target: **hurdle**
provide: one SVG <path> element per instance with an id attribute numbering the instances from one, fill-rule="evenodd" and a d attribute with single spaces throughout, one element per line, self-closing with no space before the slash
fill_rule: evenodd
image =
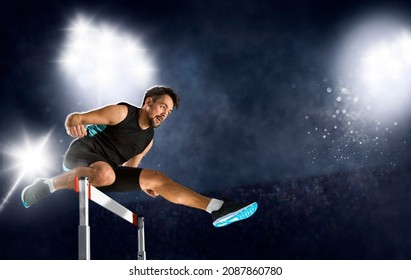
<path id="1" fill-rule="evenodd" d="M 90 243 L 91 243 L 90 236 L 89 213 L 89 200 L 93 201 L 99 205 L 117 215 L 136 226 L 138 230 L 138 237 L 137 260 L 146 260 L 144 224 L 144 217 L 138 217 L 137 214 L 129 210 L 96 188 L 89 184 L 87 177 L 75 177 L 74 191 L 79 193 L 79 215 L 78 238 L 78 256 L 79 260 L 91 260 Z"/>

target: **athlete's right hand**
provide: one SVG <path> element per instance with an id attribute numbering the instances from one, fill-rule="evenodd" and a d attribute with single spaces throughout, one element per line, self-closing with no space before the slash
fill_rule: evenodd
<path id="1" fill-rule="evenodd" d="M 67 134 L 74 138 L 82 138 L 86 136 L 87 136 L 87 131 L 84 125 L 74 125 L 76 126 L 66 127 Z"/>
<path id="2" fill-rule="evenodd" d="M 75 138 L 81 138 L 87 136 L 87 131 L 84 125 L 82 124 L 81 119 L 81 115 L 77 113 L 74 113 L 69 115 L 66 119 L 65 125 L 67 134 L 72 137 Z"/>

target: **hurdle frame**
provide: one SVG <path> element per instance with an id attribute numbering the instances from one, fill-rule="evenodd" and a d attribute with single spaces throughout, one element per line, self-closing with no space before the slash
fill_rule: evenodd
<path id="1" fill-rule="evenodd" d="M 137 227 L 138 248 L 137 249 L 137 260 L 146 260 L 144 224 L 144 217 L 138 217 L 137 214 L 131 211 L 108 196 L 93 186 L 89 184 L 87 177 L 75 177 L 74 191 L 79 193 L 79 215 L 78 238 L 78 256 L 79 260 L 91 260 L 91 254 L 90 246 L 91 242 L 89 219 L 89 200 L 91 200 L 108 210 L 124 219 Z"/>

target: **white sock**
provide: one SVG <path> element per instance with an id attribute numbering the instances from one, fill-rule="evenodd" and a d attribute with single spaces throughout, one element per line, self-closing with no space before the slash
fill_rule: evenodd
<path id="1" fill-rule="evenodd" d="M 49 187 L 50 193 L 52 193 L 56 191 L 56 189 L 54 185 L 53 179 L 51 178 L 44 181 L 44 183 L 46 183 Z"/>
<path id="2" fill-rule="evenodd" d="M 218 211 L 222 206 L 224 202 L 224 201 L 212 198 L 207 207 L 206 211 L 209 213 L 210 213 L 214 211 Z"/>

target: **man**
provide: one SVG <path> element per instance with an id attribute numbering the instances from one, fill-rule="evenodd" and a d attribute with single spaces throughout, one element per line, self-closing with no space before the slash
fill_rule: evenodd
<path id="1" fill-rule="evenodd" d="M 138 108 L 126 103 L 110 105 L 84 113 L 74 113 L 69 115 L 66 120 L 65 125 L 68 135 L 77 139 L 72 142 L 64 158 L 63 167 L 66 173 L 49 179 L 38 178 L 30 185 L 24 189 L 21 194 L 23 205 L 27 208 L 57 190 L 66 189 L 73 189 L 75 177 L 87 177 L 91 185 L 98 187 L 104 191 L 124 191 L 141 190 L 153 197 L 161 196 L 173 203 L 195 208 L 211 213 L 214 227 L 221 227 L 248 218 L 254 214 L 258 206 L 257 202 L 249 203 L 240 203 L 220 200 L 204 196 L 168 178 L 159 171 L 139 168 L 139 163 L 153 145 L 154 129 L 163 123 L 170 114 L 174 108 L 178 108 L 179 102 L 179 97 L 171 88 L 162 86 L 154 86 L 145 93 L 142 107 Z"/>

